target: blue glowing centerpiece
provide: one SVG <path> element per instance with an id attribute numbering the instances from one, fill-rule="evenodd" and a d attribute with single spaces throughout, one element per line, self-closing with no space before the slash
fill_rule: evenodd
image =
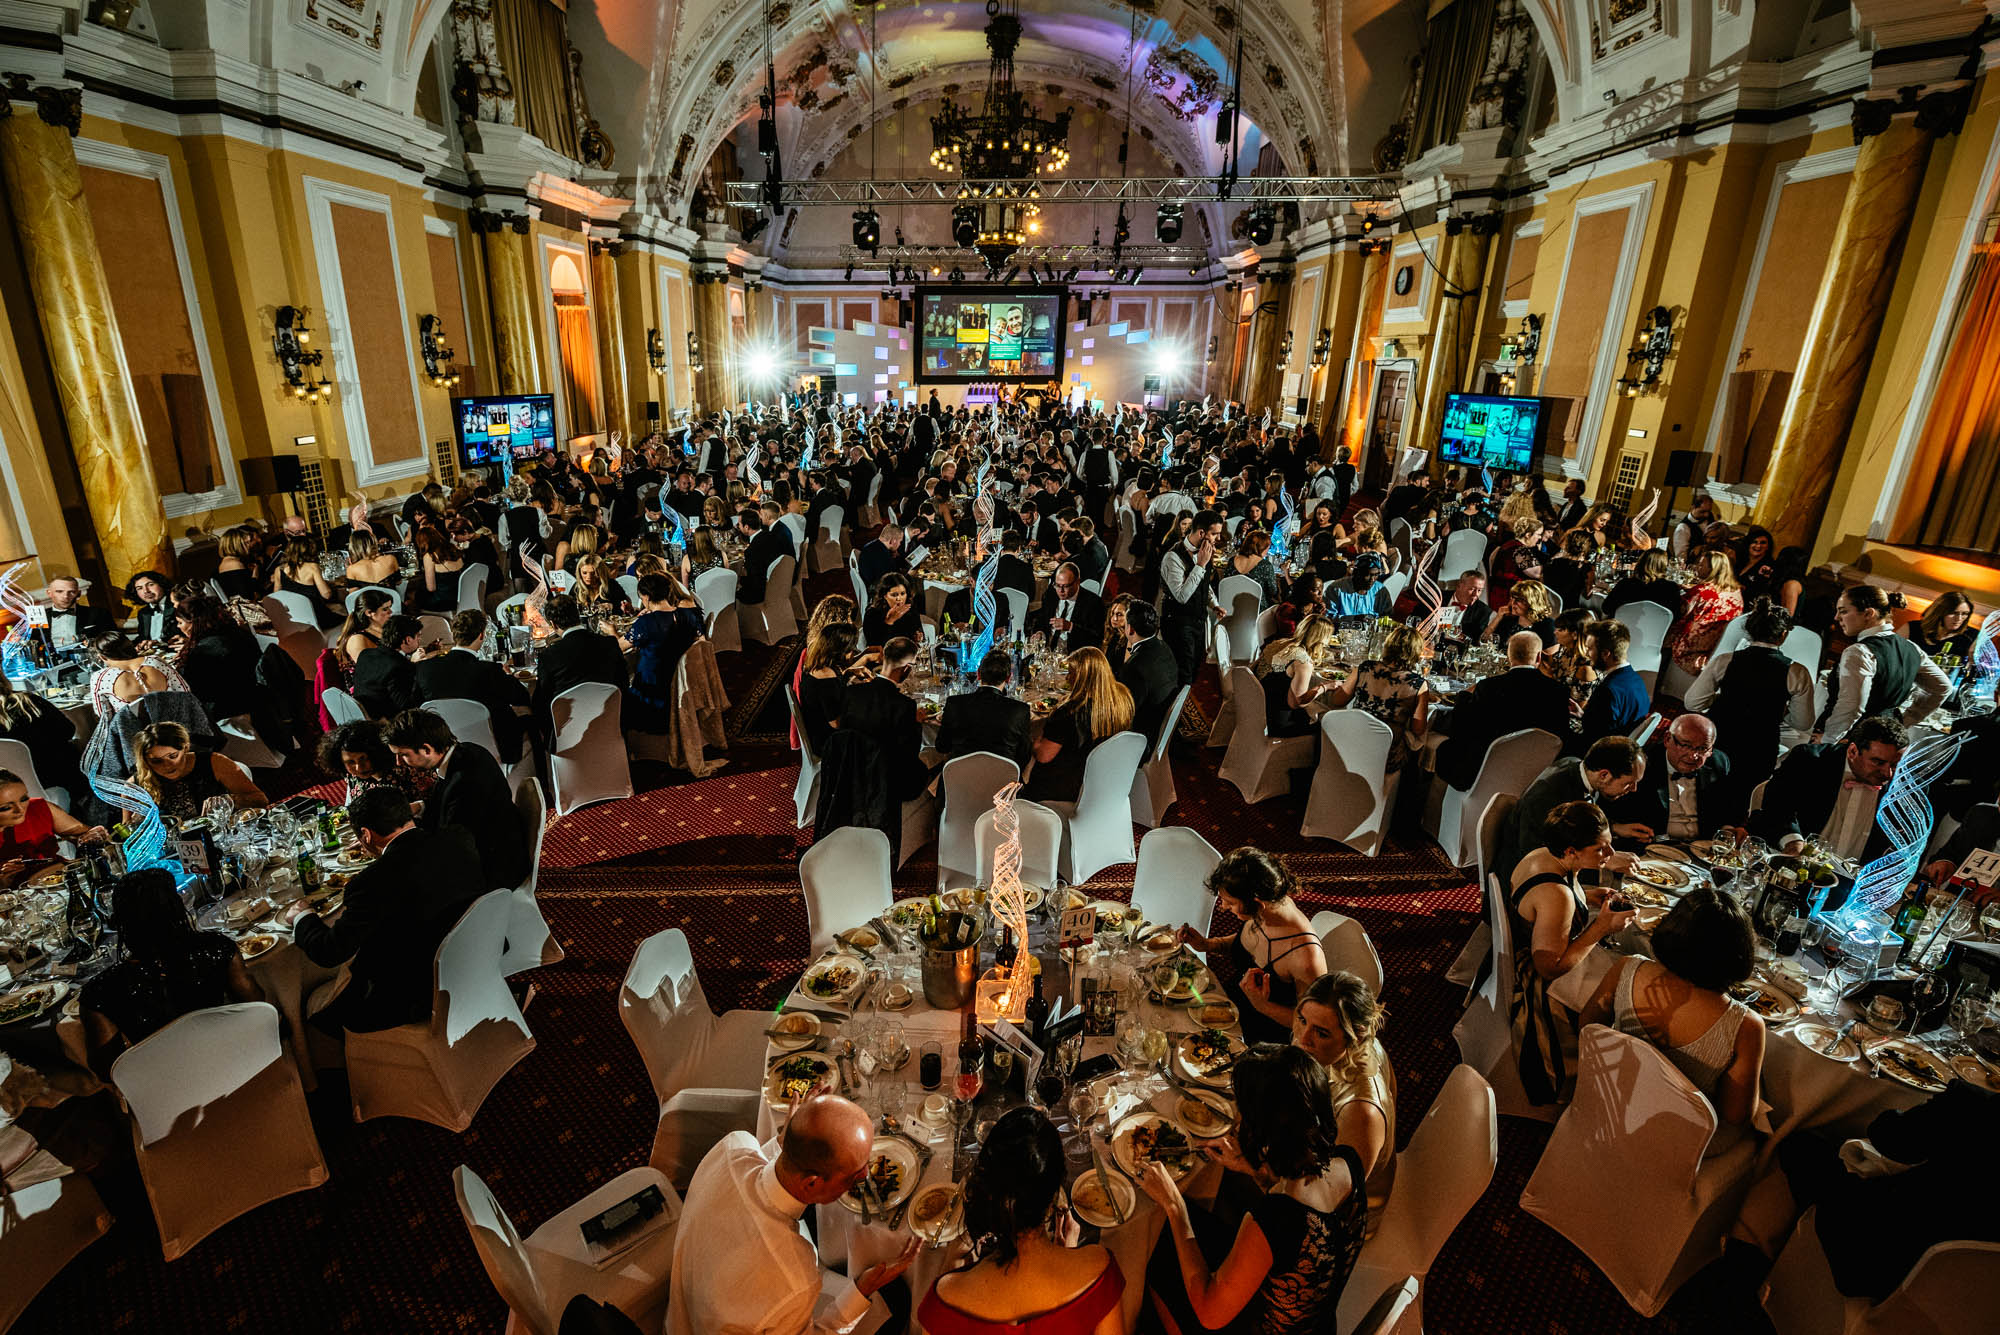
<path id="1" fill-rule="evenodd" d="M 1890 839 L 1889 849 L 1858 872 L 1852 892 L 1832 920 L 1848 929 L 1859 925 L 1863 920 L 1884 914 L 1904 894 L 1926 848 L 1934 823 L 1934 813 L 1927 794 L 1930 784 L 1946 771 L 1968 736 L 1962 732 L 1944 734 L 1924 732 L 1911 742 L 1880 800 L 1876 819 Z"/>
<path id="2" fill-rule="evenodd" d="M 1287 489 L 1282 487 L 1280 495 L 1282 511 L 1281 516 L 1273 529 L 1271 537 L 1271 551 L 1275 564 L 1281 564 L 1289 557 L 1293 539 L 1298 523 L 1297 508 Z"/>
<path id="3" fill-rule="evenodd" d="M 179 862 L 166 854 L 166 834 L 156 804 L 149 794 L 135 784 L 102 774 L 89 777 L 92 789 L 102 801 L 114 809 L 136 814 L 137 819 L 122 846 L 122 852 L 127 872 L 159 867 L 173 875 L 177 884 L 184 886 L 192 879 Z"/>

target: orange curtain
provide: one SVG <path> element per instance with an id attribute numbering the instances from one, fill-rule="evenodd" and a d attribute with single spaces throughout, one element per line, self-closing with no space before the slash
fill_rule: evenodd
<path id="1" fill-rule="evenodd" d="M 2000 242 L 1975 246 L 1950 352 L 1933 395 L 1911 475 L 1914 483 L 1907 494 L 1922 503 L 1912 520 L 1907 509 L 1904 539 L 1918 544 L 1991 552 L 2000 546 Z"/>
<path id="2" fill-rule="evenodd" d="M 588 304 L 582 294 L 556 293 L 555 308 L 563 387 L 572 435 L 592 434 L 598 429 L 597 378 Z"/>

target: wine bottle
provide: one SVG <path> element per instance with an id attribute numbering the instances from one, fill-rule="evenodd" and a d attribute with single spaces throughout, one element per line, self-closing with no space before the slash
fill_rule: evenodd
<path id="1" fill-rule="evenodd" d="M 1040 1045 L 1047 1023 L 1051 1008 L 1044 995 L 1043 974 L 1035 973 L 1032 980 L 1032 995 L 1026 1004 L 1025 1021 L 1030 1038 Z"/>
<path id="2" fill-rule="evenodd" d="M 970 1088 L 975 1094 L 983 1072 L 985 1056 L 984 1044 L 978 1032 L 974 1012 L 968 1008 L 961 1018 L 961 1035 L 958 1047 L 959 1069 L 959 1080 L 961 1089 Z"/>

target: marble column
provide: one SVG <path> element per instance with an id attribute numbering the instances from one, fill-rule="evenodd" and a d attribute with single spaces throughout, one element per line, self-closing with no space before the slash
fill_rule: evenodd
<path id="1" fill-rule="evenodd" d="M 697 271 L 694 275 L 695 326 L 701 346 L 702 365 L 695 378 L 696 397 L 704 413 L 718 413 L 734 407 L 738 399 L 733 363 L 735 350 L 732 345 L 728 300 L 727 271 L 712 273 Z"/>
<path id="2" fill-rule="evenodd" d="M 1350 460 L 1360 467 L 1367 436 L 1367 416 L 1376 363 L 1375 341 L 1379 336 L 1386 297 L 1389 257 L 1385 252 L 1374 251 L 1364 257 L 1359 283 L 1360 291 L 1353 339 L 1349 356 L 1350 373 L 1339 423 L 1340 443 L 1350 449 Z"/>
<path id="3" fill-rule="evenodd" d="M 593 319 L 601 374 L 603 401 L 603 422 L 607 432 L 616 432 L 628 445 L 637 443 L 633 419 L 630 377 L 621 308 L 621 297 L 616 266 L 617 246 L 593 245 L 592 256 Z"/>
<path id="4" fill-rule="evenodd" d="M 512 394 L 553 392 L 554 386 L 543 383 L 534 334 L 534 309 L 526 236 L 513 231 L 511 215 L 488 215 L 482 236 L 492 325 L 501 393 Z"/>
<path id="5" fill-rule="evenodd" d="M 1281 341 L 1290 324 L 1291 272 L 1287 270 L 1260 276 L 1257 293 L 1257 307 L 1251 333 L 1251 359 L 1247 370 L 1244 394 L 1246 413 L 1260 415 L 1267 408 L 1271 409 L 1274 423 L 1278 418 L 1277 402 L 1286 365 L 1278 355 Z M 1295 348 L 1292 355 L 1295 360 L 1300 352 Z"/>
<path id="6" fill-rule="evenodd" d="M 1403 445 L 1428 449 L 1433 474 L 1443 471 L 1433 443 L 1442 419 L 1446 395 L 1453 389 L 1465 389 L 1474 351 L 1469 341 L 1469 327 L 1475 319 L 1483 283 L 1488 238 L 1468 229 L 1444 238 L 1446 285 L 1426 348 L 1417 408 L 1403 435 Z"/>
<path id="7" fill-rule="evenodd" d="M 1777 546 L 1812 546 L 1833 487 L 1896 280 L 1899 262 L 1922 184 L 1932 134 L 1900 118 L 1862 142 L 1817 295 L 1802 356 L 1763 478 L 1754 522 L 1770 530 Z"/>
<path id="8" fill-rule="evenodd" d="M 80 125 L 80 95 L 76 90 L 32 89 L 18 79 L 0 101 L 0 163 L 58 397 L 103 562 L 115 586 L 142 569 L 172 569 L 165 513 L 122 357 L 115 312 L 72 140 Z"/>

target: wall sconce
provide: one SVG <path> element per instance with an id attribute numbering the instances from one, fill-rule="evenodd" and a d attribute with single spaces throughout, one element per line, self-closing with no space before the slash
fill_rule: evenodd
<path id="1" fill-rule="evenodd" d="M 646 355 L 649 369 L 654 375 L 664 374 L 667 364 L 664 338 L 659 328 L 648 328 L 646 340 Z"/>
<path id="2" fill-rule="evenodd" d="M 1311 363 L 1315 370 L 1323 368 L 1329 360 L 1331 344 L 1331 333 L 1329 328 L 1322 328 L 1315 340 L 1311 353 Z"/>
<path id="3" fill-rule="evenodd" d="M 1288 330 L 1283 336 L 1278 352 L 1278 359 L 1281 365 L 1288 365 L 1294 344 L 1294 334 Z"/>
<path id="4" fill-rule="evenodd" d="M 1627 374 L 1617 382 L 1620 389 L 1628 399 L 1657 389 L 1665 363 L 1673 350 L 1672 313 L 1663 306 L 1655 306 L 1647 315 L 1636 342 L 1627 354 Z M 1639 371 L 1634 373 L 1635 362 Z"/>
<path id="5" fill-rule="evenodd" d="M 1514 359 L 1524 365 L 1531 365 L 1537 360 L 1543 324 L 1542 317 L 1531 313 L 1525 316 L 1523 330 L 1515 350 Z"/>
<path id="6" fill-rule="evenodd" d="M 700 341 L 695 331 L 691 330 L 686 334 L 687 358 L 690 369 L 697 373 L 703 370 L 703 362 Z"/>
<path id="7" fill-rule="evenodd" d="M 1403 350 L 1398 339 L 1391 338 L 1385 341 L 1382 346 L 1382 360 L 1400 360 L 1403 356 Z"/>
<path id="8" fill-rule="evenodd" d="M 332 396 L 334 386 L 321 375 L 315 384 L 314 373 L 323 363 L 324 353 L 309 349 L 311 333 L 305 322 L 303 309 L 288 305 L 277 308 L 272 346 L 288 385 L 296 399 L 315 404 Z"/>
<path id="9" fill-rule="evenodd" d="M 1212 335 L 1207 341 L 1205 357 L 1205 362 L 1212 365 L 1215 361 L 1218 353 L 1218 338 Z"/>
<path id="10" fill-rule="evenodd" d="M 444 332 L 441 318 L 434 314 L 420 316 L 420 354 L 425 372 L 434 388 L 449 388 L 458 385 L 460 377 L 451 364 L 456 352 L 444 346 Z"/>

